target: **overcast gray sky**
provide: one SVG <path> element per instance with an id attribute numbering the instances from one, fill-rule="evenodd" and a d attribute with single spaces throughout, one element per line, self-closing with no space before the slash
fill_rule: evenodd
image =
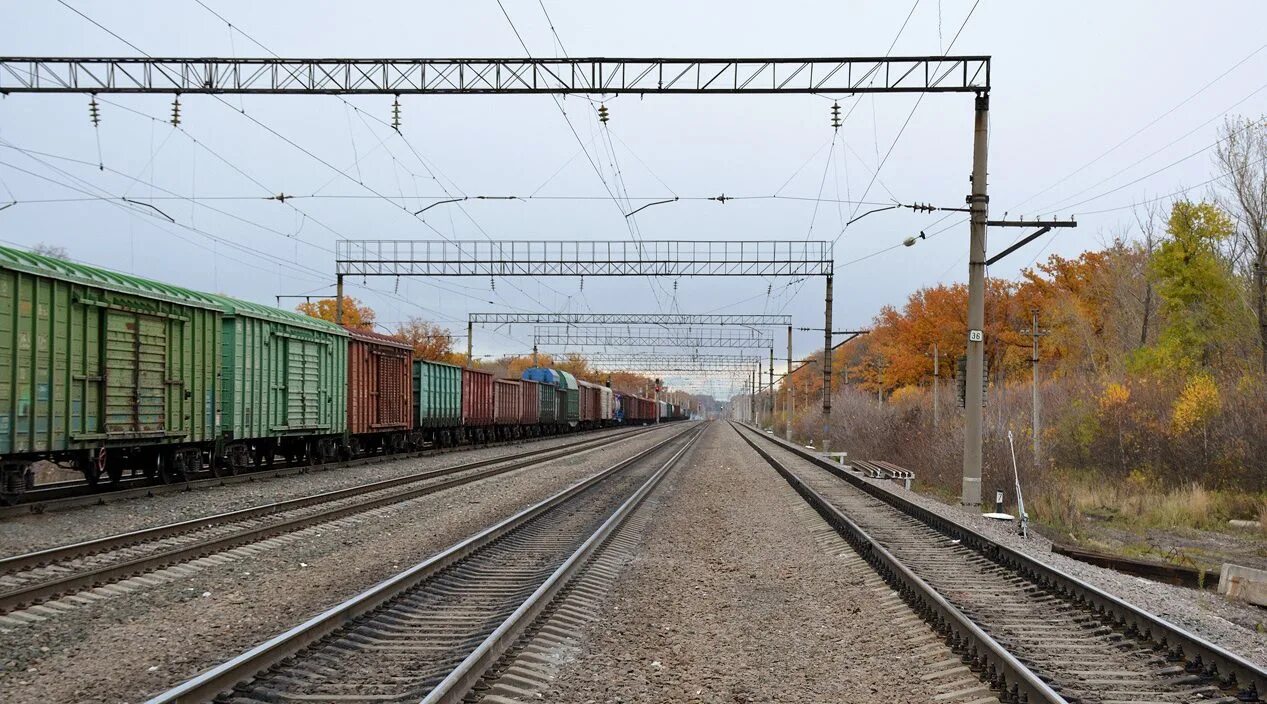
<path id="1" fill-rule="evenodd" d="M 270 304 L 276 294 L 330 291 L 334 240 L 437 237 L 409 213 L 447 194 L 593 196 L 593 200 L 474 201 L 432 209 L 425 220 L 448 237 L 477 239 L 627 239 L 632 233 L 549 96 L 402 96 L 403 139 L 369 116 L 390 120 L 390 97 L 184 97 L 181 132 L 167 124 L 171 99 L 159 96 L 104 96 L 100 129 L 92 129 L 86 96 L 10 95 L 0 101 L 0 199 L 19 202 L 0 213 L 0 240 L 16 245 L 60 244 L 77 260 Z M 1264 2 L 1044 2 L 981 0 L 950 53 L 992 55 L 990 182 L 992 215 L 1077 215 L 1081 227 L 1039 240 L 991 270 L 991 276 L 1013 276 L 1037 256 L 1078 254 L 1131 225 L 1131 204 L 1194 186 L 1194 197 L 1208 191 L 1216 129 L 1224 114 L 1267 114 Z M 850 117 L 836 136 L 829 125 L 830 100 L 819 96 L 626 96 L 608 100 L 611 141 L 602 137 L 589 100 L 570 96 L 563 103 L 581 139 L 609 182 L 621 180 L 634 200 L 678 196 L 796 196 L 807 200 L 686 201 L 649 208 L 635 217 L 642 238 L 655 239 L 835 239 L 857 204 L 815 203 L 814 198 L 963 204 L 971 158 L 972 97 L 950 94 L 926 96 L 884 95 L 840 100 Z M 973 0 L 874 2 L 581 2 L 502 0 L 534 56 L 781 56 L 884 55 L 921 55 L 941 54 L 973 8 Z M 355 281 L 349 292 L 371 304 L 388 326 L 413 314 L 439 321 L 461 334 L 468 311 L 524 310 L 791 313 L 799 326 L 822 325 L 822 282 L 701 278 L 653 283 L 638 279 L 505 281 L 471 279 Z M 524 51 L 495 0 L 420 3 L 203 0 L 205 5 L 278 55 L 378 57 L 522 56 Z M 954 217 L 897 211 L 874 214 L 849 228 L 836 244 L 836 327 L 864 326 L 883 304 L 900 304 L 917 287 L 966 279 L 967 226 Z M 265 52 L 194 0 L 66 2 L 153 56 L 259 56 Z M 6 55 L 130 56 L 137 52 L 57 1 L 10 5 L 0 35 Z M 476 353 L 524 352 L 531 347 L 531 327 L 476 331 Z M 144 212 L 99 200 L 50 201 L 84 196 L 46 178 L 100 194 L 149 200 L 193 232 Z M 942 233 L 911 248 L 886 250 L 921 229 Z M 821 345 L 821 335 L 798 333 L 797 355 Z M 298 211 L 262 197 L 279 191 L 296 196 Z M 994 232 L 989 251 L 1009 245 L 1016 232 Z M 720 377 L 706 386 L 723 396 L 728 384 Z M 889 154 L 869 191 L 872 171 Z"/>

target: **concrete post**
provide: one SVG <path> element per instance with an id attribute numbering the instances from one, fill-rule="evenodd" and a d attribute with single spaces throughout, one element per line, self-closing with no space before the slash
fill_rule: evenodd
<path id="1" fill-rule="evenodd" d="M 1032 440 L 1033 462 L 1036 469 L 1039 464 L 1041 445 L 1041 434 L 1039 388 L 1039 354 L 1038 343 L 1039 339 L 1038 316 L 1038 309 L 1033 309 L 1032 315 Z"/>
<path id="2" fill-rule="evenodd" d="M 336 274 L 336 293 L 335 316 L 335 324 L 343 325 L 344 278 L 342 274 Z"/>
<path id="3" fill-rule="evenodd" d="M 785 408 L 785 430 L 784 437 L 790 442 L 792 438 L 791 432 L 793 420 L 792 382 L 791 374 L 793 369 L 793 355 L 792 348 L 793 328 L 789 325 L 787 329 L 787 365 L 784 379 L 784 383 L 786 391 Z"/>
<path id="4" fill-rule="evenodd" d="M 468 319 L 467 341 L 466 354 L 467 359 L 466 366 L 473 366 L 473 322 Z"/>
<path id="5" fill-rule="evenodd" d="M 939 422 L 939 352 L 938 345 L 934 342 L 933 357 L 934 355 L 933 386 L 933 427 L 937 429 Z"/>
<path id="6" fill-rule="evenodd" d="M 971 214 L 968 289 L 968 330 L 965 396 L 965 425 L 961 503 L 966 506 L 979 506 L 981 501 L 983 400 L 984 322 L 985 269 L 988 209 L 987 178 L 988 119 L 989 99 L 988 94 L 978 94 L 975 100 L 973 159 L 971 194 L 968 199 Z"/>
<path id="7" fill-rule="evenodd" d="M 823 421 L 821 449 L 824 454 L 830 451 L 830 431 L 832 360 L 832 336 L 833 280 L 834 276 L 829 274 L 826 278 L 825 287 L 825 316 L 824 339 L 824 356 L 822 373 L 823 385 Z"/>

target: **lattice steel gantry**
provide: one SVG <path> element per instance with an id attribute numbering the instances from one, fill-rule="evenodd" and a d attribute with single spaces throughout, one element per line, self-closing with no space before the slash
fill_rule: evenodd
<path id="1" fill-rule="evenodd" d="M 534 347 L 544 345 L 654 347 L 683 348 L 758 348 L 765 349 L 773 347 L 773 338 L 753 330 L 695 330 L 673 331 L 655 327 L 593 328 L 562 326 L 538 326 L 534 332 Z"/>
<path id="2" fill-rule="evenodd" d="M 603 325 L 612 326 L 620 325 L 695 326 L 786 327 L 788 331 L 788 343 L 787 358 L 790 366 L 792 358 L 792 316 L 768 314 L 691 314 L 669 313 L 556 313 L 543 312 L 539 313 L 468 313 L 467 342 L 467 357 L 472 359 L 474 330 L 476 324 L 495 324 L 500 325 L 523 324 Z M 533 351 L 535 365 L 537 352 L 535 347 Z"/>
<path id="3" fill-rule="evenodd" d="M 986 260 L 988 119 L 991 66 L 990 56 L 929 56 L 921 57 L 721 58 L 579 58 L 575 59 L 469 58 L 262 58 L 0 57 L 0 93 L 325 94 L 744 94 L 973 93 L 975 112 L 971 187 L 968 199 L 970 218 L 968 331 L 966 346 L 968 379 L 982 374 L 984 350 L 984 293 Z M 980 505 L 982 448 L 982 390 L 969 383 L 965 410 L 962 504 Z M 823 448 L 828 450 L 831 404 L 831 325 L 833 274 L 830 263 L 822 274 L 826 281 L 823 374 Z M 393 273 L 355 272 L 364 275 L 407 275 L 399 270 Z M 666 275 L 643 263 L 648 275 Z M 562 273 L 527 273 L 531 275 L 577 275 Z M 701 272 L 675 275 L 719 275 Z"/>
<path id="4" fill-rule="evenodd" d="M 774 58 L 269 58 L 14 57 L 0 57 L 0 93 L 321 94 L 485 94 L 664 93 L 668 94 L 787 93 L 843 94 L 983 91 L 990 88 L 990 56 L 928 56 L 924 57 Z"/>

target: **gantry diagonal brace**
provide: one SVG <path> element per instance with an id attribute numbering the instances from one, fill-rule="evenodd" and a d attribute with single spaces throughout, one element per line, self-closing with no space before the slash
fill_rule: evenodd
<path id="1" fill-rule="evenodd" d="M 960 92 L 981 92 L 990 90 L 990 56 L 915 56 L 911 57 L 730 58 L 282 58 L 0 57 L 0 93 L 329 94 L 573 94 L 577 93 L 702 94 L 818 93 L 823 94 Z"/>

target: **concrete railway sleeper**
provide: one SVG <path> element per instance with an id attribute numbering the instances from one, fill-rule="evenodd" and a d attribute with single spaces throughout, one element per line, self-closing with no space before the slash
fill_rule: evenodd
<path id="1" fill-rule="evenodd" d="M 1262 668 L 1077 580 L 936 514 L 814 455 L 751 430 L 738 432 L 912 604 L 943 633 L 969 664 L 1008 701 L 1045 702 L 1259 702 L 1267 676 Z"/>
<path id="2" fill-rule="evenodd" d="M 150 704 L 218 700 L 239 703 L 300 699 L 304 701 L 387 701 L 460 702 L 483 674 L 545 610 L 556 595 L 580 571 L 699 437 L 702 427 L 692 426 L 563 490 L 525 510 L 384 581 L 369 590 L 150 700 Z"/>
<path id="3" fill-rule="evenodd" d="M 560 447 L 543 448 L 436 469 L 352 487 L 229 512 L 0 559 L 0 612 L 10 611 L 48 599 L 82 591 L 302 529 L 542 463 L 609 446 L 653 431 L 649 428 L 615 435 L 592 438 Z"/>

